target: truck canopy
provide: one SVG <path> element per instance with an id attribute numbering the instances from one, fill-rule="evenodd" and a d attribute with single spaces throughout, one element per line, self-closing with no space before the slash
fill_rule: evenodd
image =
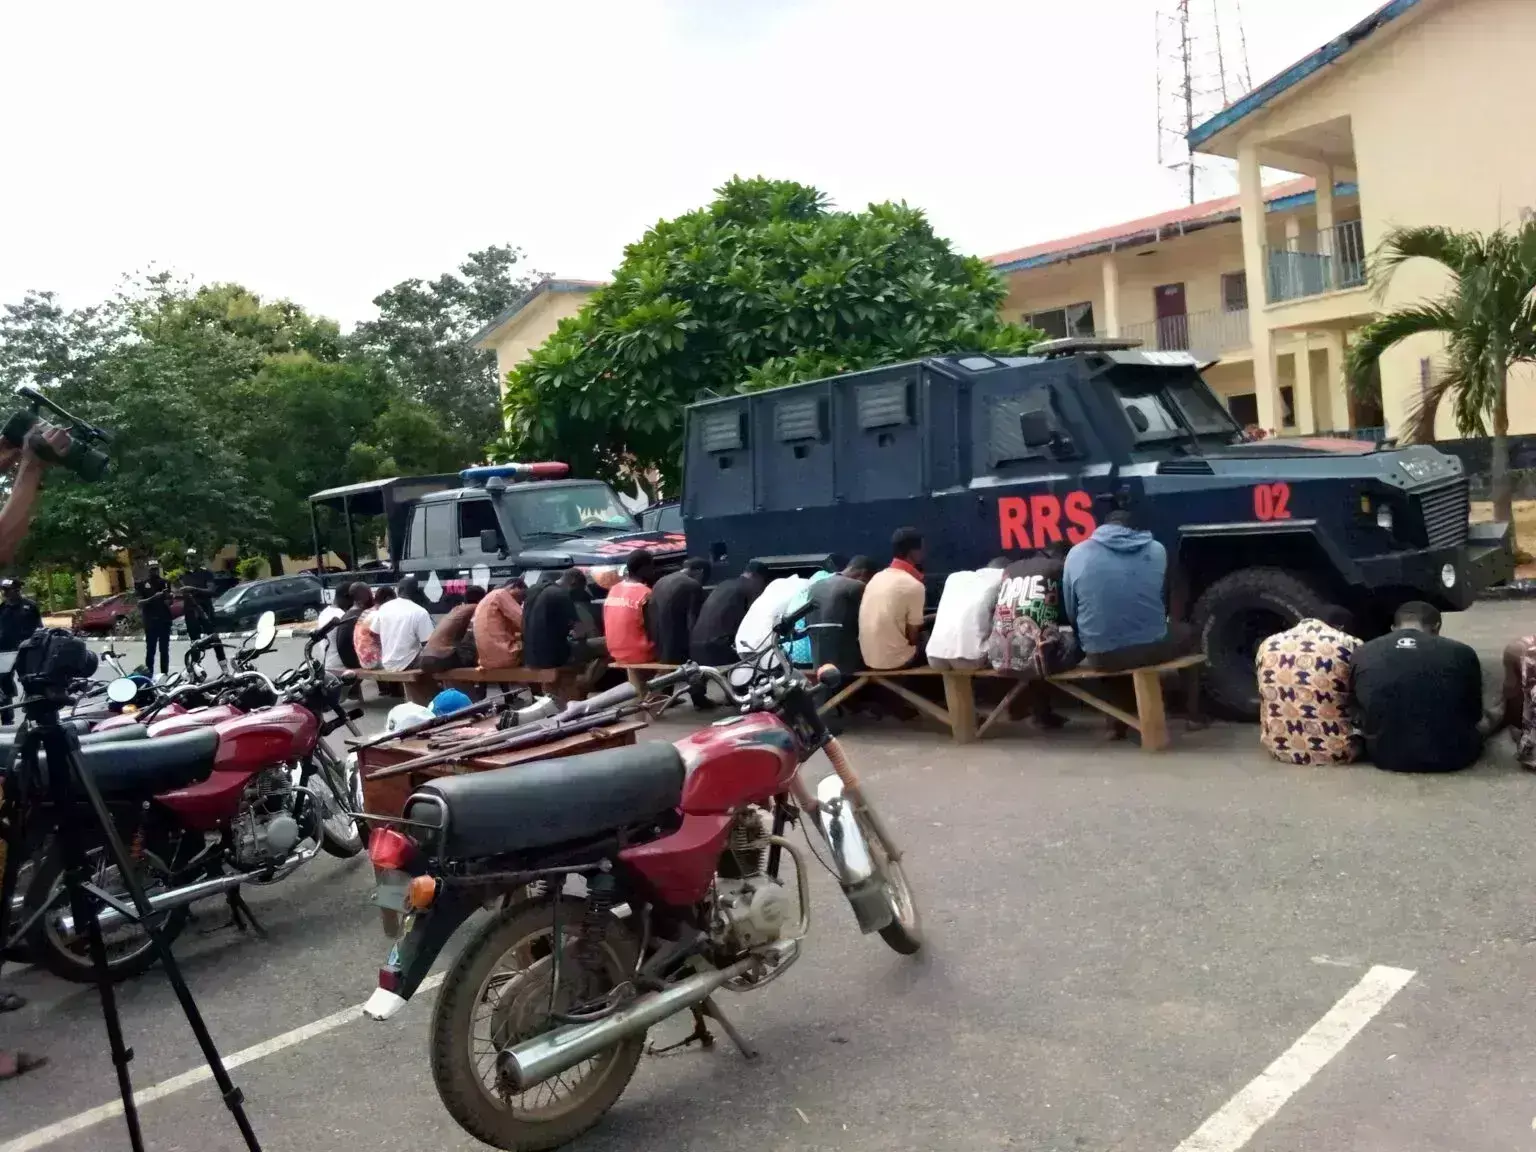
<path id="1" fill-rule="evenodd" d="M 401 556 L 410 505 L 424 495 L 459 486 L 459 476 L 450 474 L 379 479 L 325 490 L 309 496 L 317 566 L 323 567 L 323 556 L 333 551 L 342 557 L 345 568 L 350 571 L 361 567 L 358 546 L 360 542 L 371 557 L 380 536 L 386 541 L 391 563 L 397 566 Z"/>

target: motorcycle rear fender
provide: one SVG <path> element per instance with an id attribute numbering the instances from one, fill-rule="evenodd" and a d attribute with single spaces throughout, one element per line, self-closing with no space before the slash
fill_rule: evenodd
<path id="1" fill-rule="evenodd" d="M 483 899 L 445 885 L 443 890 L 428 912 L 412 914 L 406 927 L 397 940 L 379 973 L 379 987 L 393 993 L 407 1002 L 423 982 L 444 946 L 466 919 L 480 906 Z"/>
<path id="2" fill-rule="evenodd" d="M 868 934 L 886 928 L 892 920 L 892 911 L 883 886 L 876 875 L 866 841 L 854 817 L 852 804 L 844 795 L 841 779 L 833 773 L 822 780 L 816 790 L 816 818 L 818 827 L 832 855 L 842 888 L 853 910 L 862 933 Z"/>

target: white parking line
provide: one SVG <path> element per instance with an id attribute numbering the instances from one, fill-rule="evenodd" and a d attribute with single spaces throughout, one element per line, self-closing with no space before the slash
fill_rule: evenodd
<path id="1" fill-rule="evenodd" d="M 1236 1152 L 1364 1028 L 1367 1023 L 1416 975 L 1414 971 L 1374 965 L 1359 982 L 1287 1050 L 1178 1146 L 1175 1152 Z"/>
<path id="2" fill-rule="evenodd" d="M 360 1018 L 364 1005 L 358 1004 L 223 1057 L 226 1069 L 231 1070 L 295 1046 Z M 78 1132 L 123 1115 L 122 1100 L 113 1100 L 0 1145 L 0 1152 L 31 1152 Z M 139 1107 L 212 1079 L 212 1073 L 206 1065 L 201 1065 L 135 1093 Z M 430 991 L 442 983 L 444 974 L 436 974 L 423 981 L 416 995 Z"/>

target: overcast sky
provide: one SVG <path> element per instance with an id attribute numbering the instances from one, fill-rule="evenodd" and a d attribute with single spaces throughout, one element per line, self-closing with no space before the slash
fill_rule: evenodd
<path id="1" fill-rule="evenodd" d="M 921 207 L 962 250 L 985 255 L 1178 205 L 1182 190 L 1157 160 L 1155 10 L 1173 0 L 632 0 L 538 3 L 334 2 L 92 4 L 55 0 L 0 5 L 0 303 L 30 288 L 53 288 L 74 305 L 108 293 L 122 273 L 154 264 L 206 281 L 233 280 L 351 324 L 372 314 L 370 299 L 398 280 L 449 270 L 470 250 L 503 241 L 523 247 L 533 268 L 555 275 L 603 279 L 648 225 L 700 205 L 733 172 L 815 183 L 844 208 L 895 198 Z M 1255 84 L 1341 32 L 1380 0 L 1243 0 L 1251 76 Z M 1214 76 L 1214 43 L 1206 21 L 1198 61 Z M 1221 26 L 1231 68 L 1236 66 L 1235 22 Z M 1196 9 L 1232 11 L 1237 0 L 1192 0 Z"/>

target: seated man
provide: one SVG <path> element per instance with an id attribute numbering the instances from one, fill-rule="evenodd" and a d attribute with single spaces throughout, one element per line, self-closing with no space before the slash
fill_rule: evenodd
<path id="1" fill-rule="evenodd" d="M 491 669 L 514 668 L 523 664 L 523 607 L 527 590 L 526 584 L 521 577 L 514 577 L 502 586 L 486 594 L 475 608 L 472 624 L 478 667 Z"/>
<path id="2" fill-rule="evenodd" d="M 407 576 L 398 583 L 396 596 L 374 611 L 372 627 L 379 639 L 381 668 L 390 671 L 404 671 L 418 668 L 423 648 L 432 635 L 433 625 L 427 609 L 417 602 L 418 582 L 414 576 Z"/>
<path id="3" fill-rule="evenodd" d="M 1337 608 L 1327 610 L 1321 619 L 1309 618 L 1261 643 L 1255 658 L 1260 702 L 1261 744 L 1279 761 L 1301 765 L 1343 764 L 1356 760 L 1360 749 L 1353 730 L 1354 658 L 1363 643 L 1351 634 L 1348 614 Z"/>
<path id="4" fill-rule="evenodd" d="M 735 638 L 750 607 L 763 592 L 768 582 L 767 569 L 760 561 L 753 560 L 748 562 L 740 576 L 721 581 L 705 598 L 690 634 L 689 655 L 694 662 L 708 667 L 723 667 L 738 662 L 735 646 Z"/>
<path id="5" fill-rule="evenodd" d="M 586 587 L 586 575 L 578 568 L 572 567 L 565 570 L 556 581 L 539 584 L 532 589 L 524 608 L 523 625 L 524 665 L 534 669 L 560 669 L 586 666 L 588 670 L 587 682 L 594 682 L 601 669 L 606 650 L 603 637 L 595 635 L 595 624 L 581 611 L 579 602 Z"/>
<path id="6" fill-rule="evenodd" d="M 876 568 L 873 558 L 861 555 L 853 558 L 841 571 L 814 583 L 808 588 L 808 601 L 812 608 L 806 619 L 812 666 L 834 665 L 845 677 L 861 670 L 863 666 L 859 642 L 858 620 L 863 596 Z"/>
<path id="7" fill-rule="evenodd" d="M 1117 506 L 1092 535 L 1069 551 L 1063 569 L 1062 604 L 1084 656 L 1083 664 L 1105 672 L 1130 671 L 1198 652 L 1198 636 L 1183 622 L 1169 620 L 1165 603 L 1167 564 L 1166 549 L 1149 532 L 1135 528 L 1131 510 Z M 1182 670 L 1187 725 L 1192 728 L 1205 727 L 1198 664 Z M 1110 731 L 1117 737 L 1126 736 L 1126 725 L 1113 720 Z"/>
<path id="8" fill-rule="evenodd" d="M 447 671 L 456 668 L 475 667 L 477 663 L 476 641 L 470 629 L 478 607 L 486 595 L 484 588 L 472 584 L 465 590 L 463 602 L 451 609 L 436 625 L 421 652 L 420 667 L 427 672 Z"/>
<path id="9" fill-rule="evenodd" d="M 700 556 L 687 559 L 683 568 L 659 578 L 651 589 L 650 606 L 650 631 L 655 641 L 657 661 L 680 665 L 688 659 L 692 632 L 706 598 L 705 585 L 709 578 L 710 564 Z"/>
<path id="10" fill-rule="evenodd" d="M 377 627 L 377 617 L 380 610 L 396 598 L 395 590 L 388 586 L 382 586 L 372 591 L 371 607 L 362 612 L 357 621 L 354 632 L 354 645 L 360 668 L 374 670 L 382 668 L 382 651 L 381 640 Z"/>
<path id="11" fill-rule="evenodd" d="M 870 670 L 894 670 L 922 664 L 922 654 L 918 647 L 926 622 L 924 614 L 926 590 L 923 578 L 924 544 L 921 534 L 915 528 L 901 528 L 893 536 L 891 565 L 871 577 L 861 602 L 859 616 L 859 640 L 863 663 Z"/>
<path id="12" fill-rule="evenodd" d="M 986 642 L 987 662 L 994 668 L 1028 681 L 1068 671 L 1083 659 L 1072 628 L 1068 627 L 1062 604 L 1066 543 L 1056 540 L 1044 548 L 1011 562 L 1000 556 L 992 565 L 1001 568 L 1002 579 Z M 1026 706 L 1035 723 L 1044 728 L 1062 728 L 1067 720 L 1053 709 L 1050 687 L 1042 682 L 1029 685 L 1015 700 L 1012 718 L 1022 718 Z"/>
<path id="13" fill-rule="evenodd" d="M 1431 604 L 1413 601 L 1397 609 L 1392 633 L 1361 645 L 1354 656 L 1354 707 L 1368 757 L 1380 768 L 1401 772 L 1452 772 L 1467 768 L 1479 758 L 1485 736 L 1499 725 L 1504 702 L 1484 714 L 1481 666 L 1474 648 L 1439 635 L 1442 615 Z"/>
<path id="14" fill-rule="evenodd" d="M 747 657 L 767 646 L 777 625 L 784 619 L 788 608 L 808 582 L 804 577 L 793 575 L 772 580 L 748 608 L 736 632 L 735 645 L 738 659 Z"/>
<path id="15" fill-rule="evenodd" d="M 603 603 L 603 629 L 610 659 L 621 664 L 654 663 L 657 658 L 654 636 L 650 632 L 652 587 L 658 576 L 653 553 L 643 547 L 630 552 L 626 559 L 626 576 L 609 589 Z"/>
<path id="16" fill-rule="evenodd" d="M 926 647 L 927 660 L 931 666 L 946 670 L 976 670 L 987 666 L 986 647 L 1004 576 L 1003 566 L 995 561 L 991 566 L 978 570 L 962 570 L 951 573 L 946 579 Z"/>

